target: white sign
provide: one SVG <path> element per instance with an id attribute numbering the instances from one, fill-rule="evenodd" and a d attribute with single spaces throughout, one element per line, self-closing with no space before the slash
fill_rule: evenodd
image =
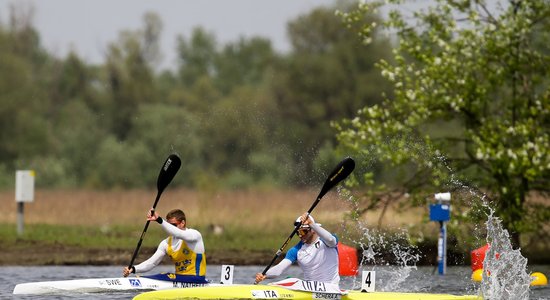
<path id="1" fill-rule="evenodd" d="M 33 202 L 34 198 L 34 186 L 35 170 L 17 170 L 16 173 L 16 202 Z"/>
<path id="2" fill-rule="evenodd" d="M 222 284 L 226 284 L 230 285 L 233 284 L 233 277 L 234 265 L 222 265 L 221 270 L 221 278 L 220 283 Z"/>
<path id="3" fill-rule="evenodd" d="M 451 193 L 449 192 L 445 192 L 447 193 L 436 193 L 434 196 L 436 200 L 443 201 L 450 201 L 451 199 Z"/>
<path id="4" fill-rule="evenodd" d="M 364 292 L 375 292 L 375 271 L 363 271 L 362 274 L 362 280 L 361 291 Z"/>

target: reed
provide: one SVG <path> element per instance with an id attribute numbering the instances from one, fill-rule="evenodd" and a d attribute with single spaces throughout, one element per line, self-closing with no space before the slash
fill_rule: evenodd
<path id="1" fill-rule="evenodd" d="M 204 226 L 215 225 L 245 227 L 277 227 L 287 223 L 291 224 L 297 216 L 308 209 L 318 192 L 310 190 L 266 191 L 255 190 L 237 191 L 204 192 L 186 189 L 167 189 L 163 194 L 156 209 L 163 217 L 169 209 L 180 208 L 185 211 L 190 226 Z M 156 191 L 150 190 L 124 190 L 104 191 L 82 190 L 36 190 L 35 201 L 24 205 L 24 218 L 26 224 L 76 225 L 97 226 L 109 226 L 127 224 L 141 224 L 145 222 L 145 214 L 154 202 Z M 324 222 L 336 222 L 342 218 L 347 209 L 346 204 L 339 200 L 335 193 L 328 193 L 316 209 L 316 216 Z M 0 205 L 3 209 L 0 219 L 0 223 L 16 223 L 16 205 L 13 191 L 0 192 Z"/>
<path id="2" fill-rule="evenodd" d="M 130 249 L 135 246 L 145 222 L 145 215 L 154 201 L 156 190 L 104 191 L 80 190 L 36 190 L 34 202 L 25 204 L 24 209 L 25 233 L 21 238 L 16 235 L 16 204 L 13 191 L 0 192 L 0 205 L 5 213 L 0 214 L 0 232 L 1 242 L 5 245 L 14 245 L 19 241 L 37 241 L 84 247 Z M 157 211 L 163 216 L 172 208 L 182 208 L 186 213 L 189 227 L 200 230 L 210 250 L 231 250 L 274 251 L 288 234 L 296 217 L 308 209 L 319 191 L 311 190 L 257 190 L 208 192 L 185 189 L 167 189 L 163 194 L 157 206 Z M 314 216 L 324 224 L 335 224 L 340 222 L 347 210 L 347 205 L 338 196 L 335 191 L 326 195 L 316 209 Z M 147 237 L 144 241 L 143 247 L 155 247 L 166 235 L 159 227 L 152 225 L 147 233 Z"/>

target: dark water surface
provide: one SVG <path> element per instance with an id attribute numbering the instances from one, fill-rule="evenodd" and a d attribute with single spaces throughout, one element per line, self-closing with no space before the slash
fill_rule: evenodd
<path id="1" fill-rule="evenodd" d="M 91 294 L 37 295 L 12 295 L 13 289 L 17 283 L 45 281 L 111 277 L 121 277 L 122 266 L 12 266 L 0 267 L 0 299 L 84 299 L 88 300 L 97 299 L 131 299 L 140 292 L 121 292 L 106 294 L 97 293 Z M 376 273 L 376 289 L 381 291 L 445 293 L 462 295 L 467 294 L 477 294 L 479 289 L 478 284 L 471 281 L 471 271 L 469 267 L 448 267 L 446 275 L 442 276 L 437 274 L 432 267 L 421 267 L 404 270 L 396 267 L 378 267 L 374 269 Z M 235 266 L 234 273 L 234 283 L 252 284 L 255 273 L 262 271 L 265 266 Z M 550 298 L 550 286 L 531 288 L 529 299 L 541 300 Z M 359 289 L 361 278 L 343 277 L 341 287 L 348 289 Z M 209 265 L 207 278 L 214 282 L 220 282 L 221 265 Z M 284 274 L 288 277 L 301 277 L 301 273 L 298 267 L 293 266 Z M 535 266 L 529 272 L 541 272 L 550 277 L 550 266 Z M 151 274 L 172 271 L 172 266 L 158 266 Z M 370 266 L 363 270 L 372 270 Z"/>

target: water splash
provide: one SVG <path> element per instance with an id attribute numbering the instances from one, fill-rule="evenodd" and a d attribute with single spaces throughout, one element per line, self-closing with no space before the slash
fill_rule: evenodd
<path id="1" fill-rule="evenodd" d="M 383 275 L 377 277 L 377 281 L 376 285 L 378 291 L 417 291 L 422 287 L 411 287 L 405 284 L 413 271 L 417 269 L 416 265 L 420 258 L 417 248 L 413 246 L 408 242 L 409 238 L 408 232 L 404 230 L 397 233 L 390 234 L 369 228 L 366 223 L 358 218 L 353 218 L 353 226 L 347 226 L 343 223 L 343 230 L 346 236 L 352 236 L 355 234 L 350 232 L 350 228 L 361 234 L 352 241 L 361 248 L 361 258 L 360 265 L 362 269 L 369 269 Z M 344 196 L 357 212 L 358 206 L 358 202 L 353 200 L 353 196 L 347 190 L 339 190 L 340 196 Z M 352 289 L 361 287 L 360 278 L 354 278 Z M 384 266 L 383 269 L 377 267 Z"/>
<path id="2" fill-rule="evenodd" d="M 415 253 L 415 248 L 408 246 L 403 246 L 399 244 L 394 244 L 392 247 L 392 252 L 394 256 L 398 261 L 397 269 L 394 269 L 387 283 L 381 287 L 381 291 L 402 291 L 404 284 L 409 276 L 410 276 L 411 272 L 417 269 L 416 264 L 420 258 L 419 254 Z M 410 286 L 406 291 L 416 291 L 410 289 Z"/>
<path id="3" fill-rule="evenodd" d="M 469 203 L 470 208 L 476 209 L 478 213 L 487 217 L 485 228 L 477 227 L 473 229 L 476 236 L 480 237 L 485 234 L 487 240 L 492 246 L 488 252 L 484 264 L 484 269 L 491 272 L 491 276 L 484 275 L 479 291 L 485 299 L 504 299 L 525 300 L 529 299 L 529 290 L 531 278 L 527 272 L 527 259 L 521 255 L 520 249 L 514 250 L 511 245 L 509 234 L 502 226 L 500 219 L 494 217 L 488 196 L 479 189 L 468 184 L 457 178 L 445 155 L 419 142 L 411 141 L 405 145 L 412 152 L 418 153 L 422 152 L 424 157 L 429 157 L 429 165 L 433 168 L 442 167 L 439 174 L 446 183 L 445 186 L 455 195 L 459 195 Z M 414 249 L 413 245 L 404 246 L 391 240 L 386 236 L 367 227 L 365 223 L 356 214 L 353 220 L 358 230 L 364 234 L 355 242 L 361 247 L 363 256 L 361 262 L 361 266 L 372 263 L 371 270 L 375 270 L 377 265 L 390 265 L 381 255 L 390 249 L 397 261 L 398 268 L 394 269 L 390 275 L 391 279 L 387 282 L 376 286 L 381 291 L 394 291 L 399 290 L 400 283 L 404 282 L 415 268 L 420 256 L 411 254 L 410 250 Z M 352 215 L 360 210 L 358 202 L 348 193 L 348 201 L 351 205 Z M 373 165 L 374 156 L 364 157 Z M 499 259 L 495 258 L 496 253 L 499 253 Z M 376 152 L 367 151 L 372 154 Z"/>
<path id="4" fill-rule="evenodd" d="M 484 273 L 482 278 L 481 289 L 482 294 L 485 299 L 520 300 L 529 299 L 529 289 L 531 278 L 526 272 L 527 263 L 527 259 L 522 256 L 519 249 L 513 249 L 511 244 L 509 235 L 507 231 L 503 229 L 500 219 L 493 216 L 493 210 L 486 221 L 487 231 L 487 241 L 490 247 L 486 254 L 483 264 Z"/>

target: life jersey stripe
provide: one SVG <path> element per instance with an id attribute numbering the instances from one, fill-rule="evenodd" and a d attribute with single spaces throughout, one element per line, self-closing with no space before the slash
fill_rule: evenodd
<path id="1" fill-rule="evenodd" d="M 201 269 L 201 263 L 203 258 L 202 254 L 196 254 L 196 258 L 195 265 L 196 275 L 198 276 L 200 275 L 199 272 Z"/>

